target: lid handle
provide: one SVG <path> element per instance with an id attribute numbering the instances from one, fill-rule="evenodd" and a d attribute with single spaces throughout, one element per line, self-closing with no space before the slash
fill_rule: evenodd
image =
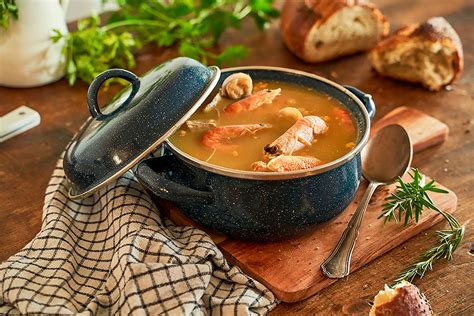
<path id="1" fill-rule="evenodd" d="M 140 80 L 138 76 L 131 72 L 123 69 L 110 69 L 105 71 L 100 74 L 94 79 L 89 87 L 88 92 L 87 98 L 89 110 L 93 118 L 101 119 L 107 116 L 111 115 L 122 107 L 130 102 L 138 91 L 140 86 Z M 121 78 L 126 80 L 132 84 L 132 90 L 130 94 L 126 100 L 114 111 L 110 113 L 106 114 L 102 113 L 99 107 L 98 103 L 97 98 L 101 85 L 107 80 L 112 78 Z"/>

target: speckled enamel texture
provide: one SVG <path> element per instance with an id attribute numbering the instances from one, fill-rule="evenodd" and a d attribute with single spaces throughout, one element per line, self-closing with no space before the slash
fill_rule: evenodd
<path id="1" fill-rule="evenodd" d="M 64 170 L 71 186 L 70 197 L 77 198 L 87 196 L 129 170 L 166 139 L 178 126 L 182 122 L 194 112 L 212 90 L 217 82 L 220 72 L 217 67 L 207 67 L 192 59 L 186 58 L 176 58 L 160 65 L 139 78 L 132 73 L 122 69 L 110 69 L 99 75 L 92 83 L 88 92 L 88 104 L 92 116 L 84 125 L 69 145 L 64 158 Z M 118 77 L 130 81 L 132 85 L 118 93 L 102 112 L 97 104 L 97 94 L 101 85 L 105 80 Z"/>
<path id="2" fill-rule="evenodd" d="M 329 221 L 341 213 L 355 196 L 361 177 L 361 164 L 360 151 L 368 137 L 370 123 L 369 116 L 373 117 L 375 108 L 370 96 L 350 87 L 347 88 L 362 100 L 367 110 L 345 89 L 338 85 L 311 75 L 282 69 L 266 69 L 259 67 L 254 69 L 250 68 L 240 68 L 223 71 L 218 86 L 230 74 L 239 71 L 247 73 L 255 80 L 270 80 L 290 82 L 314 89 L 331 96 L 340 101 L 353 115 L 358 127 L 358 145 L 353 152 L 349 153 L 338 162 L 326 165 L 307 173 L 302 172 L 287 176 L 270 173 L 259 173 L 234 170 L 224 170 L 187 156 L 168 142 L 165 156 L 147 159 L 140 164 L 135 171 L 138 178 L 148 189 L 158 196 L 175 202 L 180 209 L 190 218 L 203 225 L 224 233 L 234 238 L 258 241 L 274 241 L 292 237 L 309 231 L 317 224 Z"/>
<path id="3" fill-rule="evenodd" d="M 322 174 L 294 179 L 277 181 L 254 180 L 234 178 L 213 173 L 186 163 L 174 155 L 149 159 L 141 163 L 137 171 L 142 182 L 157 195 L 174 201 L 179 208 L 190 218 L 203 225 L 236 238 L 259 241 L 272 241 L 288 238 L 309 231 L 314 225 L 328 221 L 340 214 L 352 200 L 358 187 L 361 173 L 360 156 L 356 156 L 345 164 Z M 163 177 L 180 185 L 200 191 L 200 196 L 192 196 L 176 187 L 173 191 L 158 177 Z M 149 166 L 156 174 L 146 172 Z"/>

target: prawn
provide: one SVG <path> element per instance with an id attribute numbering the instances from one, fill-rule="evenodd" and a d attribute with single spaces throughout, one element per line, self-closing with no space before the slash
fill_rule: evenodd
<path id="1" fill-rule="evenodd" d="M 246 74 L 242 73 L 236 73 L 231 75 L 225 79 L 220 90 L 211 101 L 204 109 L 204 112 L 207 113 L 216 108 L 218 104 L 222 99 L 224 97 L 231 99 L 240 99 L 248 96 L 252 93 L 253 87 L 253 82 L 250 76 Z"/>
<path id="2" fill-rule="evenodd" d="M 328 128 L 324 120 L 317 116 L 306 116 L 300 119 L 283 134 L 270 144 L 269 144 L 264 147 L 264 151 L 268 154 L 273 155 L 292 155 L 292 153 L 301 149 L 307 146 L 310 146 L 315 136 L 324 133 Z"/>
<path id="3" fill-rule="evenodd" d="M 207 147 L 212 149 L 229 150 L 233 150 L 238 146 L 230 144 L 230 141 L 236 138 L 243 136 L 247 134 L 254 134 L 259 131 L 267 129 L 272 128 L 272 125 L 268 124 L 244 124 L 242 125 L 229 125 L 225 126 L 217 127 L 205 133 L 202 139 L 202 144 Z"/>
<path id="4" fill-rule="evenodd" d="M 282 89 L 278 88 L 273 90 L 267 89 L 261 90 L 252 94 L 247 97 L 229 105 L 224 109 L 224 112 L 229 113 L 238 113 L 244 111 L 252 111 L 256 109 L 265 104 L 269 104 L 273 102 L 274 98 L 280 95 Z"/>
<path id="5" fill-rule="evenodd" d="M 191 132 L 200 132 L 207 131 L 213 128 L 217 125 L 215 120 L 206 120 L 208 121 L 200 120 L 189 120 L 185 122 L 187 126 Z"/>

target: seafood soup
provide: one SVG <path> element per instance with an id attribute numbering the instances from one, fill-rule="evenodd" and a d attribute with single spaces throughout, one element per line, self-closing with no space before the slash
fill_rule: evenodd
<path id="1" fill-rule="evenodd" d="M 247 74 L 237 73 L 228 77 L 217 94 L 207 101 L 170 139 L 177 148 L 200 160 L 219 166 L 247 171 L 280 172 L 308 169 L 334 160 L 346 154 L 355 146 L 358 134 L 355 123 L 350 114 L 340 102 L 327 95 L 306 87 L 275 81 L 253 81 Z"/>

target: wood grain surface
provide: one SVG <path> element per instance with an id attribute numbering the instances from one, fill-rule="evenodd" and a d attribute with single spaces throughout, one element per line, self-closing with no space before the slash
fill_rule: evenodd
<path id="1" fill-rule="evenodd" d="M 443 145 L 430 148 L 416 155 L 413 164 L 455 192 L 458 197 L 457 217 L 461 223 L 473 218 L 474 193 L 474 142 L 472 122 L 474 113 L 474 33 L 473 29 L 474 11 L 474 0 L 433 1 L 429 0 L 373 0 L 390 20 L 392 30 L 404 24 L 419 22 L 438 15 L 445 16 L 459 34 L 464 46 L 465 62 L 464 74 L 450 89 L 435 93 L 427 91 L 417 86 L 394 81 L 378 76 L 372 71 L 365 55 L 360 54 L 317 65 L 305 64 L 292 55 L 282 44 L 277 21 L 264 33 L 257 32 L 251 23 L 245 24 L 241 32 L 231 31 L 225 33 L 221 46 L 239 43 L 253 48 L 247 59 L 239 61 L 238 65 L 268 65 L 298 69 L 327 77 L 341 83 L 353 85 L 372 95 L 377 105 L 377 117 L 381 117 L 396 107 L 405 106 L 423 111 L 443 121 L 449 126 L 450 136 Z M 43 87 L 26 89 L 0 88 L 0 116 L 23 104 L 27 105 L 40 112 L 42 119 L 41 125 L 0 145 L 0 260 L 4 260 L 16 252 L 31 240 L 40 229 L 44 191 L 59 156 L 73 135 L 88 116 L 87 106 L 85 101 L 87 85 L 82 83 L 69 87 L 65 79 Z M 434 231 L 446 226 L 439 224 L 399 246 L 342 280 L 304 301 L 292 304 L 280 304 L 272 313 L 276 315 L 285 314 L 318 314 L 322 315 L 343 314 L 366 314 L 370 308 L 369 303 L 385 283 L 391 282 L 399 271 L 414 261 L 417 255 L 435 242 Z M 440 262 L 417 284 L 429 299 L 435 312 L 440 315 L 474 315 L 474 300 L 473 249 L 474 235 L 471 222 L 467 229 L 465 239 L 452 262 Z M 140 74 L 163 61 L 177 55 L 175 49 L 160 50 L 147 47 L 140 52 L 137 59 L 138 66 L 134 71 Z"/>
<path id="2" fill-rule="evenodd" d="M 184 226 L 189 225 L 204 229 L 219 246 L 228 260 L 237 265 L 254 278 L 268 286 L 279 299 L 285 302 L 295 302 L 300 301 L 316 293 L 337 281 L 326 277 L 321 273 L 320 265 L 330 254 L 335 247 L 364 193 L 368 183 L 363 182 L 354 200 L 342 214 L 328 223 L 320 225 L 311 232 L 301 237 L 274 243 L 254 243 L 229 239 L 224 235 L 204 228 L 185 216 L 182 212 L 171 203 L 154 199 L 158 206 L 176 223 Z M 361 226 L 359 238 L 352 257 L 351 273 L 417 234 L 437 223 L 442 218 L 435 213 L 429 212 L 417 226 L 413 224 L 407 227 L 393 224 L 384 226 L 382 220 L 378 218 L 385 198 L 394 191 L 395 185 L 379 188 L 369 204 Z M 442 143 L 448 137 L 448 128 L 444 123 L 420 111 L 404 107 L 398 107 L 376 122 L 372 128 L 373 134 L 385 126 L 392 124 L 402 125 L 407 131 L 413 146 L 417 151 Z M 448 212 L 455 212 L 458 197 L 452 192 L 446 195 L 433 195 L 436 205 Z M 411 179 L 407 175 L 405 179 Z"/>
<path id="3" fill-rule="evenodd" d="M 269 287 L 278 298 L 285 302 L 295 302 L 300 301 L 316 293 L 339 280 L 325 277 L 319 268 L 322 262 L 330 255 L 355 211 L 367 186 L 364 182 L 358 191 L 355 199 L 343 213 L 332 221 L 318 226 L 315 230 L 301 237 L 279 242 L 269 243 L 252 243 L 228 239 L 218 244 L 228 260 L 236 264 L 249 274 Z M 384 226 L 383 219 L 378 219 L 385 197 L 393 192 L 395 184 L 387 187 L 379 188 L 374 195 L 368 207 L 361 226 L 358 239 L 351 260 L 351 273 L 417 234 L 439 222 L 443 218 L 433 212 L 426 212 L 418 224 L 412 224 L 406 227 L 392 223 Z M 432 196 L 437 206 L 450 213 L 456 211 L 457 197 L 452 191 L 448 194 L 436 195 Z"/>
<path id="4" fill-rule="evenodd" d="M 395 109 L 378 120 L 372 129 L 372 135 L 384 127 L 391 124 L 397 124 L 403 126 L 408 133 L 413 146 L 414 154 L 427 148 L 441 144 L 448 138 L 449 132 L 449 127 L 444 123 L 435 118 L 424 113 L 418 110 L 403 106 Z"/>

